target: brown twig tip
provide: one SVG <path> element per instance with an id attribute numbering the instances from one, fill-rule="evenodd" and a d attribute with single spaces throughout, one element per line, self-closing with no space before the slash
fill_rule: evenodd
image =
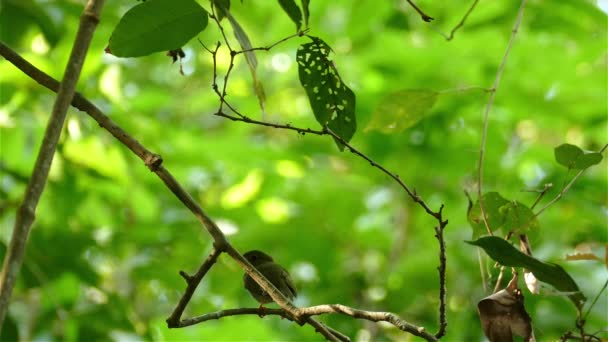
<path id="1" fill-rule="evenodd" d="M 410 5 L 421 17 L 423 21 L 428 22 L 430 22 L 435 19 L 425 13 L 416 5 L 411 0 L 407 0 L 407 1 Z"/>

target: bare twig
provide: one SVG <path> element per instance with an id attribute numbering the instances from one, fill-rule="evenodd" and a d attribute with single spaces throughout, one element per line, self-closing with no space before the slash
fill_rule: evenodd
<path id="1" fill-rule="evenodd" d="M 553 187 L 553 184 L 551 183 L 546 183 L 548 184 L 544 184 L 544 186 L 542 190 L 527 190 L 533 192 L 538 192 L 539 194 L 534 202 L 530 208 L 532 211 L 535 207 L 549 190 Z"/>
<path id="2" fill-rule="evenodd" d="M 413 1 L 409 0 L 407 0 L 411 7 L 415 9 L 417 13 L 421 16 L 422 20 L 426 22 L 430 22 L 435 19 L 432 17 L 431 17 L 422 11 Z"/>
<path id="3" fill-rule="evenodd" d="M 0 330 L 6 316 L 13 288 L 24 258 L 27 240 L 34 220 L 37 205 L 44 189 L 61 131 L 67 114 L 67 110 L 73 98 L 75 90 L 91 39 L 99 21 L 99 17 L 105 0 L 88 0 L 80 19 L 80 24 L 66 68 L 63 80 L 59 87 L 58 92 L 35 164 L 32 175 L 27 187 L 24 199 L 17 213 L 9 247 L 5 256 L 2 271 L 0 275 Z"/>
<path id="4" fill-rule="evenodd" d="M 567 185 L 566 184 L 554 199 L 553 199 L 540 209 L 534 216 L 535 217 L 539 216 L 542 212 L 552 205 L 558 201 L 569 191 L 572 186 L 585 171 L 587 169 L 582 169 L 577 173 Z M 603 153 L 608 147 L 607 143 L 599 152 L 599 153 Z"/>
<path id="5" fill-rule="evenodd" d="M 499 67 L 492 87 L 493 91 L 491 93 L 485 109 L 481 142 L 480 147 L 478 169 L 478 200 L 483 220 L 486 228 L 489 235 L 492 235 L 492 230 L 489 226 L 485 212 L 482 199 L 483 177 L 483 166 L 487 136 L 489 117 L 489 115 L 499 83 L 507 61 L 508 56 L 512 47 L 523 17 L 526 0 L 522 0 L 518 12 L 517 17 L 513 26 L 511 37 L 506 48 L 503 58 Z"/>
<path id="6" fill-rule="evenodd" d="M 460 21 L 451 31 L 449 35 L 445 37 L 447 41 L 451 41 L 454 37 L 456 31 L 463 26 L 468 17 L 472 12 L 476 6 L 479 1 L 480 0 L 474 0 L 473 2 L 465 14 Z"/>
<path id="7" fill-rule="evenodd" d="M 310 29 L 308 28 L 307 28 L 303 30 L 289 36 L 283 38 L 272 44 L 265 47 L 257 47 L 249 49 L 245 49 L 238 51 L 235 52 L 235 55 L 241 54 L 246 52 L 257 51 L 269 51 L 276 46 L 288 40 L 296 37 L 300 37 L 304 36 L 308 33 Z"/>

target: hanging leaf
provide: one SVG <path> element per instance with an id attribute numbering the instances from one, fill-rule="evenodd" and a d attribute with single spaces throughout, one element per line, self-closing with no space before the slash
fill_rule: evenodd
<path id="1" fill-rule="evenodd" d="M 431 90 L 423 90 L 407 89 L 392 93 L 384 97 L 376 107 L 369 123 L 364 131 L 378 131 L 386 134 L 397 133 L 415 125 L 426 116 L 437 100 L 438 92 Z"/>
<path id="2" fill-rule="evenodd" d="M 252 76 L 252 85 L 262 112 L 265 112 L 265 92 L 262 84 L 257 77 L 257 64 L 258 66 L 257 58 L 253 50 L 251 51 L 253 47 L 247 34 L 238 22 L 230 12 L 220 1 L 216 1 L 216 5 L 219 13 L 222 13 L 229 21 L 233 29 L 234 34 L 241 47 L 241 49 L 247 51 L 244 52 L 245 58 Z"/>
<path id="3" fill-rule="evenodd" d="M 308 28 L 309 24 L 309 14 L 310 16 L 309 9 L 309 5 L 310 1 L 308 0 L 301 0 L 302 8 L 304 16 L 304 23 L 306 28 Z"/>
<path id="4" fill-rule="evenodd" d="M 296 4 L 294 0 L 279 0 L 279 3 L 283 9 L 288 15 L 292 21 L 296 24 L 297 30 L 298 31 L 300 31 L 302 24 L 302 13 L 300 9 Z"/>
<path id="5" fill-rule="evenodd" d="M 316 119 L 322 126 L 328 127 L 348 143 L 356 131 L 355 102 L 355 94 L 348 88 L 340 77 L 333 61 L 329 59 L 331 48 L 320 38 L 308 36 L 313 42 L 300 45 L 296 58 L 298 63 L 299 79 L 306 92 Z M 343 144 L 335 140 L 340 150 L 344 149 Z"/>
<path id="6" fill-rule="evenodd" d="M 562 144 L 554 149 L 554 153 L 556 161 L 560 164 L 570 169 L 585 169 L 589 167 L 600 163 L 603 157 L 601 153 L 594 152 L 590 153 L 586 153 L 581 149 L 575 145 L 567 144 Z"/>
<path id="7" fill-rule="evenodd" d="M 500 228 L 504 225 L 505 217 L 500 210 L 501 207 L 509 203 L 509 201 L 504 198 L 497 192 L 489 192 L 481 196 L 487 220 L 491 231 L 494 231 Z M 481 211 L 478 200 L 470 209 L 468 212 L 468 220 L 473 230 L 473 239 L 488 233 L 481 213 Z"/>
<path id="8" fill-rule="evenodd" d="M 558 290 L 567 293 L 572 302 L 580 309 L 586 299 L 579 289 L 576 283 L 562 267 L 556 264 L 550 263 L 546 263 L 527 255 L 514 248 L 509 242 L 501 238 L 494 236 L 486 236 L 473 241 L 464 241 L 470 244 L 481 247 L 492 259 L 504 266 L 511 267 L 522 267 L 528 269 L 540 281 L 550 284 Z"/>
<path id="9" fill-rule="evenodd" d="M 230 0 L 212 0 L 214 5 L 217 9 L 222 8 L 224 9 L 216 11 L 216 14 L 218 18 L 218 21 L 220 21 L 225 17 L 225 13 L 230 10 Z"/>
<path id="10" fill-rule="evenodd" d="M 148 55 L 155 52 L 174 50 L 181 47 L 208 25 L 208 13 L 194 0 L 149 0 L 135 6 L 125 13 L 111 35 L 106 51 L 118 57 L 138 57 Z"/>

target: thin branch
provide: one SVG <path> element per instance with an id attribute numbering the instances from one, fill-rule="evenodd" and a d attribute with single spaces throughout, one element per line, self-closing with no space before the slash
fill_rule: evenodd
<path id="1" fill-rule="evenodd" d="M 393 313 L 387 312 L 367 311 L 354 308 L 339 304 L 327 304 L 302 308 L 298 309 L 303 315 L 310 316 L 334 313 L 342 314 L 348 316 L 359 319 L 363 319 L 375 322 L 387 322 L 395 326 L 401 330 L 422 338 L 428 341 L 438 341 L 438 338 L 431 334 L 423 327 L 412 324 L 402 319 L 397 315 Z"/>
<path id="2" fill-rule="evenodd" d="M 415 9 L 417 13 L 421 16 L 422 20 L 426 22 L 430 22 L 435 19 L 432 17 L 431 17 L 422 11 L 415 3 L 410 0 L 407 0 L 411 7 Z"/>
<path id="3" fill-rule="evenodd" d="M 553 184 L 551 183 L 546 183 L 548 184 L 544 184 L 544 186 L 542 190 L 523 190 L 526 191 L 531 192 L 535 192 L 539 193 L 539 194 L 530 208 L 532 211 L 535 207 L 546 194 L 553 186 Z"/>
<path id="4" fill-rule="evenodd" d="M 229 244 L 225 236 L 216 224 L 183 188 L 172 175 L 162 164 L 163 160 L 159 155 L 152 153 L 110 119 L 97 107 L 76 92 L 71 104 L 78 109 L 85 112 L 98 122 L 98 124 L 109 132 L 126 146 L 142 160 L 149 169 L 157 175 L 174 194 L 195 216 L 202 224 L 213 238 L 215 248 L 227 252 L 273 299 L 279 305 L 292 315 L 298 321 L 303 319 L 297 315 L 296 308 L 258 271 Z M 56 92 L 59 88 L 59 82 L 35 67 L 5 45 L 0 42 L 0 54 L 19 69 L 36 81 L 47 88 Z M 310 324 L 327 339 L 331 341 L 337 341 L 336 337 L 324 326 L 310 318 L 305 321 Z"/>
<path id="5" fill-rule="evenodd" d="M 460 21 L 451 31 L 449 35 L 445 37 L 447 41 L 451 41 L 454 37 L 455 32 L 464 25 L 465 22 L 476 6 L 479 1 L 480 0 L 474 0 L 472 4 L 468 10 Z"/>
<path id="6" fill-rule="evenodd" d="M 586 313 L 584 315 L 582 319 L 584 321 L 586 321 L 588 316 L 589 315 L 591 310 L 595 305 L 601 296 L 601 294 L 605 291 L 608 286 L 608 280 L 607 280 L 592 302 L 589 306 Z"/>
<path id="7" fill-rule="evenodd" d="M 286 41 L 296 37 L 300 37 L 304 36 L 308 33 L 310 29 L 308 28 L 307 28 L 303 30 L 289 36 L 285 37 L 274 43 L 268 46 L 264 47 L 259 47 L 248 49 L 244 49 L 239 51 L 235 51 L 235 55 L 241 54 L 246 52 L 257 51 L 269 51 L 276 46 Z"/>
<path id="8" fill-rule="evenodd" d="M 535 214 L 533 218 L 537 217 L 545 210 L 552 205 L 558 201 L 569 191 L 572 186 L 585 171 L 587 169 L 582 169 L 577 173 L 567 185 L 563 187 L 556 197 L 549 202 L 544 206 Z M 602 153 L 608 148 L 608 144 L 607 143 L 598 153 Z"/>
<path id="9" fill-rule="evenodd" d="M 91 39 L 99 21 L 100 14 L 105 0 L 89 0 L 85 6 L 80 18 L 80 24 L 66 68 L 63 80 L 59 87 L 56 100 L 54 104 L 28 186 L 22 203 L 17 213 L 10 243 L 5 256 L 2 270 L 0 274 L 0 332 L 7 313 L 11 295 L 24 258 L 27 240 L 35 217 L 36 208 L 45 186 L 50 168 L 66 116 L 67 110 L 70 106 Z"/>
<path id="10" fill-rule="evenodd" d="M 187 286 L 185 291 L 171 315 L 166 320 L 168 327 L 173 328 L 180 326 L 180 319 L 188 303 L 191 299 L 198 285 L 202 279 L 215 263 L 222 251 L 214 247 L 195 275 L 191 276 L 187 275 L 184 271 L 180 271 L 180 275 L 185 279 Z"/>
<path id="11" fill-rule="evenodd" d="M 483 220 L 489 235 L 492 235 L 492 231 L 488 223 L 483 204 L 482 196 L 483 180 L 483 166 L 487 136 L 489 117 L 489 115 L 494 99 L 497 90 L 511 49 L 522 20 L 525 6 L 527 0 L 522 0 L 518 12 L 516 20 L 512 29 L 512 33 L 504 54 L 503 58 L 497 72 L 489 99 L 485 109 L 483 124 L 482 136 L 479 155 L 478 172 L 478 200 Z"/>

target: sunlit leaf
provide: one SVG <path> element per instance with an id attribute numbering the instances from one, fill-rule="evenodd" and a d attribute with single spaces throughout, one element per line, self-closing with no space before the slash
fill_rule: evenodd
<path id="1" fill-rule="evenodd" d="M 296 58 L 298 63 L 299 79 L 306 92 L 316 119 L 322 126 L 326 125 L 348 143 L 354 134 L 356 129 L 355 104 L 355 95 L 340 77 L 333 61 L 328 58 L 332 50 L 324 41 L 316 37 L 310 37 L 312 42 L 301 45 L 298 50 Z M 338 147 L 343 150 L 344 146 L 336 140 Z"/>
<path id="2" fill-rule="evenodd" d="M 579 289 L 576 283 L 562 267 L 556 264 L 550 263 L 546 263 L 525 254 L 516 249 L 507 241 L 501 238 L 494 236 L 486 236 L 473 241 L 465 241 L 470 244 L 481 247 L 492 259 L 504 266 L 511 267 L 522 267 L 528 269 L 540 281 L 550 284 L 558 290 L 567 293 L 569 297 L 579 309 L 586 299 Z"/>
<path id="3" fill-rule="evenodd" d="M 178 49 L 206 27 L 208 22 L 208 13 L 194 0 L 149 0 L 135 6 L 125 13 L 111 35 L 107 52 L 119 57 L 136 57 L 148 55 L 155 52 Z"/>
<path id="4" fill-rule="evenodd" d="M 400 132 L 415 125 L 426 116 L 437 100 L 438 92 L 431 90 L 420 89 L 422 90 L 407 89 L 398 91 L 385 96 L 376 107 L 373 113 L 370 121 L 364 131 L 378 131 L 386 134 Z"/>
<path id="5" fill-rule="evenodd" d="M 296 5 L 295 0 L 279 0 L 279 2 L 284 11 L 287 13 L 290 18 L 296 25 L 297 30 L 299 31 L 302 25 L 302 13 L 299 7 Z"/>

